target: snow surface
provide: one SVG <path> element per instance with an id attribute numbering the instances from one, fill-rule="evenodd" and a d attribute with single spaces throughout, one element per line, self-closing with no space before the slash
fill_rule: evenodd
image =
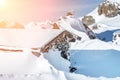
<path id="1" fill-rule="evenodd" d="M 59 26 L 65 30 L 66 30 L 72 33 L 81 37 L 82 37 L 81 41 L 88 40 L 89 38 L 86 33 L 86 31 L 83 26 L 77 18 L 76 19 L 74 18 L 70 18 L 69 16 L 65 18 L 62 18 L 61 16 L 61 21 L 58 22 Z M 76 27 L 78 27 L 77 29 L 76 31 Z M 72 20 L 72 24 L 71 22 Z M 73 25 L 73 23 L 74 23 L 74 24 Z"/>
<path id="2" fill-rule="evenodd" d="M 83 74 L 87 76 L 96 77 L 104 76 L 105 77 L 118 77 L 120 75 L 119 71 L 120 72 L 119 66 L 120 68 L 119 58 L 120 60 L 119 56 L 120 58 L 120 51 L 114 50 L 113 49 L 101 50 L 97 49 L 99 50 L 72 50 L 71 52 L 71 56 L 70 60 L 71 64 L 72 67 L 76 67 L 78 69 L 74 72 L 76 73 Z"/>
<path id="3" fill-rule="evenodd" d="M 47 21 L 46 23 L 30 23 L 26 25 L 25 24 L 25 29 L 0 29 L 0 47 L 10 49 L 21 49 L 24 51 L 22 52 L 12 52 L 0 51 L 0 80 L 120 80 L 120 76 L 118 76 L 115 72 L 114 74 L 114 69 L 117 73 L 119 70 L 119 57 L 120 47 L 117 45 L 112 43 L 112 37 L 113 32 L 120 29 L 120 16 L 117 16 L 113 18 L 107 18 L 103 16 L 104 15 L 100 16 L 97 14 L 97 7 L 94 11 L 87 15 L 92 15 L 95 19 L 96 20 L 96 24 L 100 26 L 98 30 L 94 30 L 94 31 L 98 36 L 99 34 L 98 39 L 90 40 L 88 36 L 86 34 L 84 29 L 79 21 L 79 19 L 75 18 L 65 17 L 67 18 L 61 18 L 61 21 L 58 21 L 58 23 L 61 28 L 60 30 L 55 30 L 50 27 L 52 26 L 47 25 Z M 43 54 L 39 57 L 34 56 L 31 51 L 31 48 L 38 47 L 40 48 L 42 46 L 51 40 L 56 36 L 62 32 L 64 30 L 66 30 L 72 33 L 81 37 L 82 37 L 82 41 L 76 41 L 75 43 L 71 43 L 70 46 L 70 50 L 74 52 L 71 53 L 71 59 L 70 63 L 68 60 L 63 59 L 60 55 L 60 51 L 54 50 L 56 49 L 52 49 L 47 53 Z M 69 73 L 69 66 L 74 66 L 78 67 L 78 70 L 74 73 Z M 90 60 L 91 61 L 95 60 L 95 64 L 93 65 L 89 64 Z M 82 68 L 86 69 L 90 72 L 82 72 Z M 100 40 L 99 38 L 103 39 L 105 37 L 107 40 L 107 42 Z M 112 1 L 116 1 L 120 3 L 120 0 L 109 0 Z M 95 59 L 101 61 L 101 63 L 97 63 L 99 62 Z M 108 71 L 109 72 L 105 73 L 104 73 L 107 69 Z M 106 33 L 109 29 L 110 33 Z M 109 56 L 106 59 L 105 55 Z M 103 74 L 98 73 L 103 71 Z M 102 70 L 96 70 L 97 68 Z M 79 54 L 80 50 L 82 52 Z M 77 61 L 77 64 L 74 62 Z M 109 78 L 109 77 L 113 77 L 114 78 Z M 82 58 L 80 54 L 82 54 Z M 110 37 L 107 36 L 110 35 Z M 92 51 L 94 52 L 89 52 Z M 111 63 L 108 62 L 110 61 Z M 110 68 L 110 73 L 109 71 Z"/>
<path id="4" fill-rule="evenodd" d="M 28 29 L 0 29 L 0 45 L 14 46 L 21 47 L 30 48 L 39 47 L 43 46 L 43 45 L 51 40 L 63 31 L 61 30 L 47 29 L 36 29 L 30 28 Z"/>
<path id="5" fill-rule="evenodd" d="M 51 64 L 58 70 L 60 70 L 64 71 L 69 72 L 69 70 L 70 62 L 61 57 L 60 52 L 60 51 L 55 50 L 51 50 L 43 56 L 45 56 L 45 57 L 49 62 Z M 54 56 L 56 57 L 53 57 Z M 64 65 L 63 66 L 63 64 L 64 64 Z"/>
<path id="6" fill-rule="evenodd" d="M 108 0 L 111 2 L 116 2 L 120 3 L 120 0 Z"/>

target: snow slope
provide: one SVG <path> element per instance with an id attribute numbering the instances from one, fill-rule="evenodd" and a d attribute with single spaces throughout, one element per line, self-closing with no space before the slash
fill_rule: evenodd
<path id="1" fill-rule="evenodd" d="M 29 48 L 21 48 L 25 51 L 20 53 L 0 52 L 0 67 L 1 75 L 0 79 L 3 80 L 10 80 L 8 79 L 17 80 L 48 80 L 46 79 L 53 80 L 111 80 L 109 79 L 113 80 L 120 79 L 119 77 L 115 78 L 111 78 L 99 77 L 98 78 L 92 77 L 88 77 L 81 74 L 70 73 L 68 72 L 69 70 L 70 63 L 64 59 L 60 57 L 60 52 L 57 51 L 53 49 L 53 52 L 52 50 L 47 53 L 44 55 L 42 55 L 38 58 L 31 54 L 31 52 Z M 106 50 L 108 46 L 110 46 L 110 44 L 103 42 L 99 40 L 91 40 L 87 39 L 87 40 L 79 42 L 77 42 L 71 45 L 71 49 L 86 49 L 84 48 L 93 49 L 97 48 L 96 49 L 100 48 L 102 49 L 106 48 Z M 115 49 L 119 49 L 119 47 L 115 47 Z M 108 47 L 110 48 L 107 49 L 112 48 L 114 47 Z M 73 32 L 76 34 L 78 33 Z M 41 37 L 37 37 L 40 38 L 41 40 Z M 69 29 L 68 27 L 67 31 Z M 98 47 L 95 46 L 98 45 Z M 90 44 L 93 43 L 95 44 Z M 9 69 L 8 67 L 9 65 Z M 103 44 L 100 44 L 101 43 Z"/>
<path id="2" fill-rule="evenodd" d="M 87 35 L 86 36 L 85 30 L 82 26 L 78 21 L 78 19 L 72 19 L 68 17 L 66 18 L 68 19 L 61 18 L 61 21 L 59 22 L 58 23 L 61 28 L 60 30 L 54 30 L 49 27 L 49 25 L 46 29 L 46 26 L 40 27 L 41 24 L 37 24 L 31 23 L 25 26 L 25 29 L 20 30 L 16 29 L 0 29 L 0 45 L 4 46 L 4 48 L 13 47 L 24 50 L 22 51 L 24 52 L 12 52 L 0 51 L 0 79 L 3 80 L 53 80 L 120 80 L 120 76 L 111 76 L 114 78 L 106 78 L 110 76 L 102 75 L 103 74 L 99 75 L 99 71 L 98 70 L 97 74 L 95 73 L 96 71 L 96 63 L 100 64 L 95 59 L 102 56 L 103 60 L 100 60 L 102 64 L 102 66 L 97 64 L 97 68 L 101 68 L 103 69 L 99 70 L 102 72 L 109 68 L 104 67 L 103 68 L 104 63 L 108 67 L 110 66 L 110 68 L 112 72 L 110 72 L 106 75 L 111 75 L 115 74 L 114 71 L 116 68 L 116 72 L 119 71 L 119 55 L 120 50 L 119 46 L 116 45 L 111 42 L 105 42 L 98 39 L 92 40 L 91 41 Z M 40 47 L 49 41 L 53 39 L 56 35 L 60 34 L 63 30 L 66 30 L 72 33 L 82 37 L 82 41 L 76 41 L 75 43 L 71 43 L 70 50 L 72 51 L 71 56 L 72 58 L 70 62 L 64 59 L 60 56 L 60 51 L 58 51 L 54 49 L 51 50 L 47 53 L 43 54 L 38 58 L 31 53 L 31 48 L 36 47 Z M 97 11 L 97 7 L 96 10 L 95 10 L 89 14 L 93 16 L 96 20 L 96 24 L 100 25 L 101 26 L 98 30 L 94 31 L 98 34 L 102 34 L 101 33 L 109 30 L 113 30 L 120 29 L 120 16 L 117 16 L 113 18 L 107 18 L 103 16 L 98 16 Z M 69 73 L 69 66 L 75 66 L 80 68 L 74 73 Z M 84 68 L 85 69 L 87 69 L 92 70 L 87 75 L 87 71 L 83 74 L 82 71 L 81 66 Z M 94 67 L 92 64 L 92 69 L 91 68 L 91 64 L 90 66 L 89 60 L 95 60 Z M 92 55 L 91 57 L 88 52 L 96 50 L 95 51 L 96 56 Z M 80 54 L 78 54 L 80 50 L 85 50 L 81 53 L 83 56 L 82 59 Z M 103 56 L 108 54 L 108 56 L 110 56 L 108 60 L 104 62 L 107 58 Z M 94 71 L 93 73 L 97 75 L 98 75 L 96 78 L 91 72 Z M 107 34 L 103 35 L 102 36 L 102 37 L 107 36 L 109 35 Z M 99 57 L 96 52 L 100 52 Z M 83 57 L 85 52 L 87 57 Z M 84 60 L 82 65 L 81 64 L 82 62 L 80 63 L 81 60 Z M 78 61 L 78 63 L 77 64 L 73 61 Z M 116 1 L 120 2 L 120 0 L 113 0 Z M 89 61 L 85 63 L 86 59 L 87 60 Z M 113 50 L 111 51 L 106 51 L 108 50 Z M 117 55 L 115 56 L 113 58 L 113 55 Z M 117 64 L 118 66 L 113 66 Z M 108 62 L 111 61 L 111 63 Z M 99 51 L 104 51 L 102 52 Z M 117 51 L 118 53 L 115 52 Z M 80 74 L 75 74 L 78 73 Z"/>
<path id="3" fill-rule="evenodd" d="M 43 56 L 42 54 L 39 58 L 38 58 L 34 56 L 31 54 L 29 53 L 31 52 L 26 53 L 28 52 L 20 53 L 6 53 L 2 52 L 4 53 L 0 53 L 0 75 L 1 73 L 0 78 L 2 80 L 11 80 L 9 79 L 14 80 L 47 80 L 45 79 L 54 80 L 67 80 L 64 75 L 64 73 L 55 69 Z"/>
<path id="4" fill-rule="evenodd" d="M 55 37 L 63 31 L 61 30 L 46 29 L 37 29 L 30 28 L 26 29 L 0 29 L 0 45 L 13 46 L 22 47 L 29 48 L 40 47 L 42 46 L 49 41 Z"/>
<path id="5" fill-rule="evenodd" d="M 61 57 L 60 52 L 61 51 L 54 50 L 50 50 L 48 53 L 44 54 L 45 57 L 49 62 L 51 64 L 58 70 L 60 70 L 64 71 L 69 72 L 70 61 L 69 63 L 69 61 L 64 59 L 64 58 Z M 64 64 L 64 65 L 63 66 L 63 64 Z"/>
<path id="6" fill-rule="evenodd" d="M 120 0 L 108 0 L 111 2 L 116 2 L 120 3 Z"/>
<path id="7" fill-rule="evenodd" d="M 97 39 L 93 40 L 89 40 L 82 42 L 78 42 L 71 44 L 71 49 L 74 50 L 103 50 L 112 49 L 119 50 L 120 52 L 120 50 L 119 46 L 116 45 L 112 43 L 108 43 Z"/>
<path id="8" fill-rule="evenodd" d="M 37 58 L 29 53 L 29 54 L 25 55 L 27 54 L 23 53 L 25 54 L 21 53 L 3 53 L 0 59 L 1 59 L 1 60 L 5 58 L 6 60 L 5 60 L 0 63 L 1 65 L 7 64 L 5 65 L 12 64 L 8 66 L 10 67 L 8 68 L 7 66 L 6 70 L 7 68 L 6 73 L 4 70 L 4 74 L 1 74 L 0 77 L 1 80 L 49 80 L 47 79 L 52 80 L 118 80 L 120 79 L 119 77 L 115 78 L 111 78 L 99 77 L 100 78 L 89 77 L 79 74 L 64 72 L 65 71 L 60 71 L 56 69 L 51 65 L 51 61 L 47 61 L 51 59 L 53 58 L 52 57 L 50 57 L 52 53 L 48 54 L 46 52 L 46 57 L 45 59 L 43 55 L 42 55 L 38 58 Z M 53 56 L 58 58 L 54 58 L 52 59 L 56 61 L 60 60 L 58 61 L 61 61 L 55 65 L 54 66 L 60 65 L 63 66 L 65 65 L 63 64 L 65 60 L 60 58 L 60 55 L 59 57 L 57 53 L 57 56 L 54 55 L 55 53 L 55 52 L 59 52 L 57 51 L 56 50 L 53 54 Z M 27 63 L 26 64 L 28 69 L 26 69 L 25 65 L 21 68 L 22 65 L 21 64 L 23 64 Z M 32 66 L 32 69 L 28 68 Z M 9 69 L 9 75 L 8 73 L 7 69 L 8 71 Z M 7 59 L 6 59 L 6 55 L 7 55 Z M 19 65 L 16 65 L 14 64 L 18 64 Z M 14 73 L 12 72 L 15 71 Z M 28 63 L 29 61 L 29 65 Z M 20 64 L 18 63 L 22 63 Z M 35 70 L 33 70 L 34 68 Z M 36 70 L 36 72 L 34 71 Z M 11 75 L 10 73 L 11 71 Z M 22 54 L 24 55 L 21 55 Z M 49 56 L 49 59 L 48 58 Z M 14 58 L 16 59 L 13 59 Z"/>
<path id="9" fill-rule="evenodd" d="M 93 17 L 95 20 L 96 24 L 104 24 L 110 27 L 120 27 L 119 24 L 120 26 L 120 15 L 116 16 L 117 17 L 108 18 L 103 15 L 98 15 L 98 11 L 97 13 L 98 10 L 98 7 L 90 13 L 86 14 L 89 15 L 93 16 Z M 111 2 L 118 2 L 120 5 L 120 0 L 108 0 Z"/>
<path id="10" fill-rule="evenodd" d="M 0 69 L 0 74 L 33 74 L 37 73 L 42 72 L 42 69 L 43 67 L 47 69 L 48 68 L 50 67 L 44 65 L 48 65 L 47 61 L 46 61 L 41 57 L 42 58 L 38 58 L 32 54 L 30 49 L 25 48 L 21 49 L 24 51 L 22 52 L 11 52 L 1 51 L 0 54 L 0 66 L 1 64 Z M 43 71 L 47 71 L 49 70 L 45 70 Z"/>
<path id="11" fill-rule="evenodd" d="M 59 25 L 60 27 L 61 28 L 81 37 L 82 37 L 82 40 L 88 40 L 89 38 L 88 35 L 86 34 L 86 30 L 84 29 L 83 25 L 81 24 L 80 23 L 77 18 L 76 19 L 73 18 L 73 19 L 72 18 L 69 18 L 69 15 L 68 18 L 66 17 L 66 19 L 65 19 L 61 17 L 61 21 L 58 22 Z M 71 21 L 71 19 L 73 20 Z M 71 22 L 73 22 L 71 23 Z M 79 27 L 77 28 L 77 27 Z"/>

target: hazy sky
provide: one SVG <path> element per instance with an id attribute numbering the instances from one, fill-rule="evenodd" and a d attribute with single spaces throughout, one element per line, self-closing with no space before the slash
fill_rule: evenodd
<path id="1" fill-rule="evenodd" d="M 47 19 L 52 20 L 57 19 L 57 17 L 65 15 L 66 12 L 69 11 L 74 10 L 76 14 L 76 16 L 82 16 L 88 13 L 93 10 L 94 10 L 94 9 L 99 3 L 103 1 L 104 0 L 6 0 L 6 2 L 4 6 L 2 7 L 0 7 L 0 19 L 7 19 L 7 20 L 23 22 L 24 23 L 32 21 L 45 21 Z"/>

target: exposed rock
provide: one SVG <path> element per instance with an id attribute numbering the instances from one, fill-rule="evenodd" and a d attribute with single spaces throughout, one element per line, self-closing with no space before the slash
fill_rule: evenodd
<path id="1" fill-rule="evenodd" d="M 81 40 L 81 37 L 77 37 L 77 40 Z"/>
<path id="2" fill-rule="evenodd" d="M 98 7 L 98 14 L 101 15 L 102 15 L 102 10 L 103 8 L 100 4 Z"/>
<path id="3" fill-rule="evenodd" d="M 57 23 L 54 23 L 53 25 L 53 29 L 59 29 L 59 25 L 58 27 Z"/>
<path id="4" fill-rule="evenodd" d="M 68 38 L 73 38 L 73 35 L 68 32 L 65 33 Z"/>
<path id="5" fill-rule="evenodd" d="M 0 28 L 6 28 L 7 27 L 7 23 L 5 21 L 1 21 L 0 24 Z"/>
<path id="6" fill-rule="evenodd" d="M 87 32 L 87 36 L 88 35 L 90 39 L 95 39 L 96 37 L 95 33 L 85 24 L 83 24 Z"/>
<path id="7" fill-rule="evenodd" d="M 120 16 L 120 4 L 118 4 L 118 13 Z"/>
<path id="8" fill-rule="evenodd" d="M 75 42 L 76 40 L 77 39 L 73 38 L 68 41 L 70 42 Z"/>
<path id="9" fill-rule="evenodd" d="M 71 34 L 71 33 L 67 31 L 64 31 L 56 37 L 48 43 L 42 47 L 40 52 L 44 53 L 47 52 L 52 48 L 56 49 L 60 51 L 61 51 L 61 56 L 65 59 L 69 60 L 69 59 L 70 53 L 69 55 L 70 42 L 75 42 L 77 38 L 77 36 L 80 40 L 82 38 L 75 35 L 73 34 Z M 72 41 L 69 41 L 70 40 Z"/>
<path id="10" fill-rule="evenodd" d="M 74 14 L 72 12 L 68 12 L 67 11 L 66 16 L 70 16 Z"/>
<path id="11" fill-rule="evenodd" d="M 37 57 L 39 57 L 41 55 L 40 52 L 40 48 L 31 48 L 31 50 L 32 54 L 36 56 Z"/>
<path id="12" fill-rule="evenodd" d="M 78 69 L 75 67 L 70 67 L 70 72 L 72 73 L 76 71 Z"/>
<path id="13" fill-rule="evenodd" d="M 93 24 L 92 30 L 97 30 L 98 28 L 97 24 L 95 24 L 94 26 Z"/>
<path id="14" fill-rule="evenodd" d="M 95 19 L 91 16 L 85 16 L 82 18 L 82 22 L 87 25 L 91 25 L 91 24 L 95 23 Z"/>
<path id="15" fill-rule="evenodd" d="M 98 14 L 101 15 L 105 15 L 107 17 L 114 17 L 118 15 L 120 10 L 119 9 L 119 3 L 115 2 L 117 3 L 112 3 L 107 0 L 105 0 L 103 3 L 98 6 Z M 116 6 L 116 4 L 117 4 L 117 5 Z"/>
<path id="16" fill-rule="evenodd" d="M 70 60 L 69 59 L 70 54 L 68 52 L 64 51 L 63 52 L 62 50 L 61 55 L 64 59 Z"/>
<path id="17" fill-rule="evenodd" d="M 41 55 L 40 52 L 31 51 L 33 52 L 31 53 L 37 57 L 39 57 Z"/>

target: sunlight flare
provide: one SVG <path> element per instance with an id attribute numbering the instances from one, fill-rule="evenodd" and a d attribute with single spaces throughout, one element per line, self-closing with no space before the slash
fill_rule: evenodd
<path id="1" fill-rule="evenodd" d="M 1 7 L 5 6 L 6 0 L 0 0 L 0 7 Z"/>

